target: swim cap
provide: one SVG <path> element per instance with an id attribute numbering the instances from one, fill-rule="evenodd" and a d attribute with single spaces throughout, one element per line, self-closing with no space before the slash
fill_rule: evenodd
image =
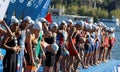
<path id="1" fill-rule="evenodd" d="M 38 21 L 37 20 L 33 26 L 33 30 L 34 29 L 42 30 L 42 23 Z"/>

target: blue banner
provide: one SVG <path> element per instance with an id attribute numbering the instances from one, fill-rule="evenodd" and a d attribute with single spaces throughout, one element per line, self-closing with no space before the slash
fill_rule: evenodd
<path id="1" fill-rule="evenodd" d="M 24 9 L 25 9 L 27 5 L 26 5 L 29 0 L 19 0 L 15 11 L 16 13 L 16 18 L 21 19 L 21 16 L 24 17 Z"/>
<path id="2" fill-rule="evenodd" d="M 33 20 L 35 20 L 41 11 L 41 10 L 46 2 L 48 0 L 39 0 L 38 3 L 34 8 L 35 8 L 33 14 L 32 12 L 32 16 L 31 16 Z"/>
<path id="3" fill-rule="evenodd" d="M 31 15 L 34 10 L 34 4 L 35 6 L 38 1 L 39 0 L 29 0 L 26 5 L 26 8 L 24 10 L 24 17 L 27 16 L 31 16 Z"/>
<path id="4" fill-rule="evenodd" d="M 51 0 L 47 0 L 42 9 L 38 16 L 39 17 L 45 17 L 46 15 L 51 2 Z"/>
<path id="5" fill-rule="evenodd" d="M 11 1 L 8 8 L 7 13 L 7 21 L 9 22 L 11 18 L 12 15 L 15 14 L 16 18 L 20 19 L 26 16 L 30 16 L 34 21 L 38 16 L 40 16 L 44 17 L 45 16 L 47 11 L 50 4 L 50 1 L 52 0 L 11 0 Z"/>
<path id="6" fill-rule="evenodd" d="M 19 1 L 13 0 L 11 0 L 9 5 L 8 8 L 6 15 L 7 17 L 7 25 L 9 23 L 14 12 L 15 12 L 16 6 L 18 2 Z"/>

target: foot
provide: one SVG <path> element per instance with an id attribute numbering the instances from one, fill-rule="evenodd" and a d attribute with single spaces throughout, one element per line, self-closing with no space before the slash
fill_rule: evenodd
<path id="1" fill-rule="evenodd" d="M 83 66 L 83 69 L 87 69 L 89 67 L 87 66 Z"/>
<path id="2" fill-rule="evenodd" d="M 86 66 L 90 67 L 92 65 L 89 64 Z"/>
<path id="3" fill-rule="evenodd" d="M 94 66 L 94 64 L 92 63 L 89 65 Z"/>
<path id="4" fill-rule="evenodd" d="M 96 63 L 94 64 L 97 66 L 100 64 Z"/>
<path id="5" fill-rule="evenodd" d="M 104 62 L 109 62 L 106 60 L 104 60 Z"/>

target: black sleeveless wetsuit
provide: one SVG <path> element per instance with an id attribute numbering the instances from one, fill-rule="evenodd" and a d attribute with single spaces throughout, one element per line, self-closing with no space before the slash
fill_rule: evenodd
<path id="1" fill-rule="evenodd" d="M 6 50 L 6 55 L 4 56 L 3 63 L 3 72 L 16 72 L 16 53 L 15 52 L 10 50 Z M 17 39 L 15 37 L 9 42 L 7 42 L 7 46 L 13 47 L 17 45 Z"/>

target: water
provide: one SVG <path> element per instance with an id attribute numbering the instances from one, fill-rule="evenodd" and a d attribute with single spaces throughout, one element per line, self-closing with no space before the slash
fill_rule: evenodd
<path id="1" fill-rule="evenodd" d="M 120 60 L 120 31 L 118 30 L 117 29 L 115 33 L 117 41 L 115 44 L 113 49 L 112 50 L 112 58 L 118 60 Z M 120 27 L 119 26 L 119 28 L 120 28 Z"/>
<path id="2" fill-rule="evenodd" d="M 120 51 L 119 53 L 120 49 L 120 26 L 117 26 L 116 23 L 108 22 L 102 22 L 109 27 L 115 27 L 116 31 L 115 33 L 117 41 L 115 44 L 113 49 L 112 50 L 112 59 L 119 60 L 120 60 Z"/>

